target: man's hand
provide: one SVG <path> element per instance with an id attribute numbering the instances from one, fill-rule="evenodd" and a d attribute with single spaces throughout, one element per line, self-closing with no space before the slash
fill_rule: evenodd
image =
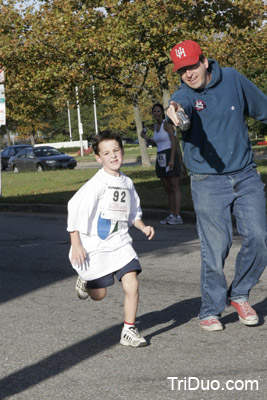
<path id="1" fill-rule="evenodd" d="M 177 115 L 176 112 L 180 110 L 184 111 L 184 110 L 181 106 L 181 105 L 173 101 L 171 101 L 169 107 L 167 111 L 167 115 L 172 121 L 175 126 L 179 126 L 179 120 Z"/>

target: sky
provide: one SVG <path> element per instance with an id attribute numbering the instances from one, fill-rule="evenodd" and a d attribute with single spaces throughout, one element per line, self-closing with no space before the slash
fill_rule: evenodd
<path id="1" fill-rule="evenodd" d="M 22 7 L 23 9 L 29 6 L 34 6 L 37 10 L 39 7 L 39 3 L 41 2 L 34 0 L 18 0 L 17 3 L 17 8 L 21 8 L 21 4 L 23 7 Z"/>

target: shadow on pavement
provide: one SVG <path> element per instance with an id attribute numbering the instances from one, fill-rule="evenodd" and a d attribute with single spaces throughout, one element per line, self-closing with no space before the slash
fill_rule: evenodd
<path id="1" fill-rule="evenodd" d="M 68 369 L 91 357 L 92 357 L 113 346 L 118 345 L 118 337 L 120 337 L 121 328 L 121 324 L 111 327 L 78 343 L 59 351 L 40 361 L 11 374 L 0 381 L 0 399 L 2 400 L 11 396 L 19 393 Z M 178 327 L 186 323 L 193 318 L 197 316 L 200 304 L 200 298 L 191 298 L 174 304 L 162 310 L 145 314 L 136 319 L 138 324 L 142 330 L 171 321 L 173 321 L 172 325 L 158 330 L 146 337 L 149 343 L 154 336 L 159 335 L 167 331 Z"/>
<path id="2" fill-rule="evenodd" d="M 1 274 L 0 287 L 0 303 L 3 303 L 50 285 L 58 281 L 62 281 L 72 276 L 76 276 L 76 272 L 71 267 L 68 257 L 69 249 L 70 245 L 69 240 L 69 235 L 66 229 L 66 215 L 34 214 L 6 213 L 0 213 L 0 222 L 2 230 L 0 233 L 0 245 L 1 261 L 0 270 Z M 178 245 L 185 244 L 186 242 L 196 238 L 196 234 L 194 225 L 190 231 L 189 235 L 186 234 L 188 227 L 164 227 L 157 227 L 156 239 L 151 242 L 144 240 L 144 235 L 135 228 L 130 228 L 130 233 L 133 238 L 134 247 L 136 247 L 138 255 L 159 251 L 162 253 L 170 249 L 176 249 Z M 180 246 L 180 251 L 186 251 L 185 246 Z"/>
<path id="3" fill-rule="evenodd" d="M 59 351 L 40 361 L 11 374 L 0 381 L 0 399 L 2 400 L 25 390 L 60 373 L 105 350 L 118 344 L 118 338 L 120 335 L 121 325 L 115 325 L 74 345 Z M 198 297 L 181 301 L 161 310 L 145 314 L 137 318 L 137 322 L 142 330 L 171 321 L 174 321 L 170 326 L 162 328 L 145 337 L 149 343 L 155 336 L 160 335 L 169 330 L 174 329 L 186 323 L 193 318 L 197 317 L 200 305 L 200 298 Z M 255 309 L 259 313 L 261 322 L 267 313 L 267 297 L 263 301 L 254 305 Z M 223 325 L 237 321 L 237 317 L 236 311 L 222 318 Z"/>

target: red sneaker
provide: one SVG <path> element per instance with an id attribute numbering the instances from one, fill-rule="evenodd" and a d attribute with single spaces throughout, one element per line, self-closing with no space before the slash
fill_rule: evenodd
<path id="1" fill-rule="evenodd" d="M 259 320 L 258 316 L 255 310 L 250 306 L 248 302 L 243 302 L 239 303 L 232 301 L 231 300 L 231 305 L 235 308 L 238 313 L 239 318 L 240 322 L 244 323 L 246 325 L 254 325 L 258 324 Z"/>
<path id="2" fill-rule="evenodd" d="M 218 331 L 223 330 L 223 326 L 219 320 L 215 317 L 211 318 L 209 318 L 200 320 L 200 325 L 203 330 L 208 331 Z"/>

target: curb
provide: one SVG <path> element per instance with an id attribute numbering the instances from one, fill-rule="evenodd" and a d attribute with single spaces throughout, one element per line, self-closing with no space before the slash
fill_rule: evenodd
<path id="1" fill-rule="evenodd" d="M 151 219 L 155 219 L 159 220 L 165 218 L 168 214 L 168 210 L 156 209 L 142 209 L 143 213 L 143 217 L 146 218 Z M 182 218 L 184 223 L 191 223 L 195 224 L 196 222 L 196 217 L 194 212 L 186 211 L 180 211 L 182 212 L 180 214 Z"/>
<path id="2" fill-rule="evenodd" d="M 0 212 L 13 212 L 36 213 L 59 214 L 67 215 L 67 205 L 39 204 L 10 204 L 0 203 Z M 160 219 L 164 218 L 168 214 L 168 210 L 156 209 L 143 209 L 143 218 Z M 196 221 L 195 213 L 188 211 L 182 211 L 181 215 L 185 223 L 195 223 Z"/>

